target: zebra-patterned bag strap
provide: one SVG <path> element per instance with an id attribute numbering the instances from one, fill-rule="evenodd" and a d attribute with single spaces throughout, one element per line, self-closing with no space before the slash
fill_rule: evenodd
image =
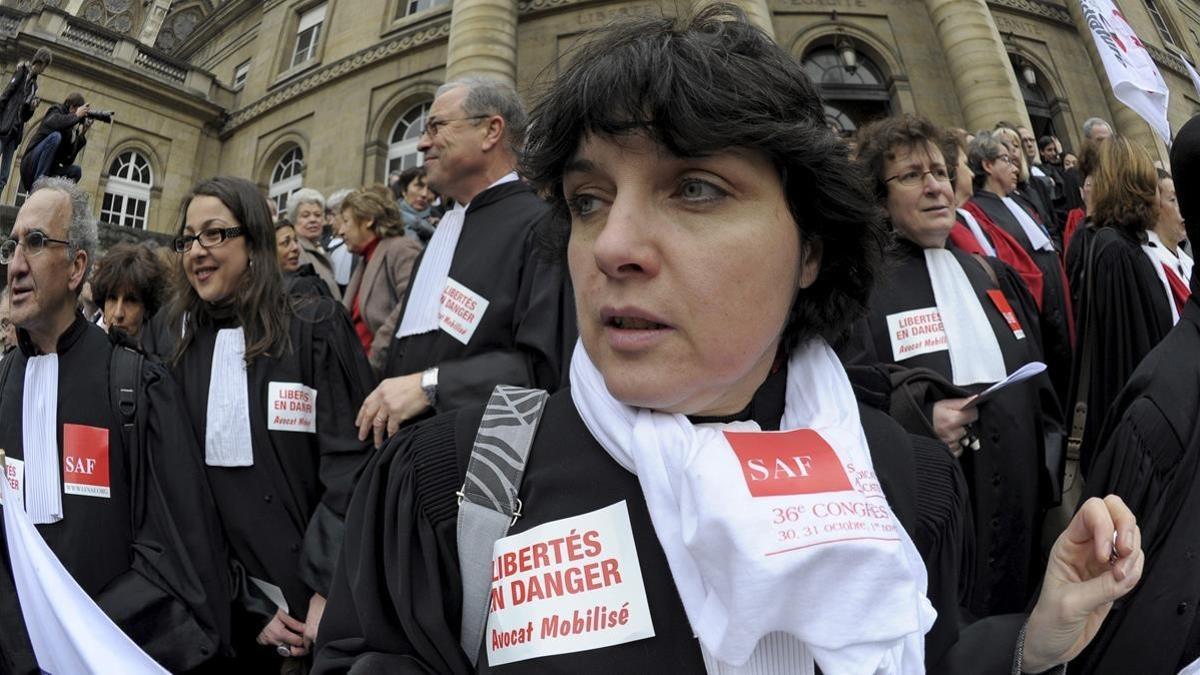
<path id="1" fill-rule="evenodd" d="M 476 436 L 462 489 L 458 492 L 459 502 L 457 541 L 463 593 L 460 641 L 472 664 L 476 664 L 488 617 L 491 580 L 491 562 L 495 542 L 505 536 L 510 526 L 520 517 L 522 505 L 518 495 L 527 460 L 548 395 L 544 390 L 498 385 L 492 393 Z"/>

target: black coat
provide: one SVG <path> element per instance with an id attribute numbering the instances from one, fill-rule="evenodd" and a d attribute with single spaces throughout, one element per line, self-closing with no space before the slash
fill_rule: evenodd
<path id="1" fill-rule="evenodd" d="M 1074 342 L 1071 329 L 1073 317 L 1064 268 L 1057 251 L 1035 250 L 1023 229 L 999 197 L 984 190 L 978 190 L 971 198 L 992 220 L 1020 243 L 1043 274 L 1043 293 L 1041 309 L 1039 315 L 1042 333 L 1042 351 L 1055 392 L 1060 401 L 1066 399 L 1068 393 Z M 1040 219 L 1036 214 L 1026 208 L 1032 217 Z"/>
<path id="2" fill-rule="evenodd" d="M 66 448 L 67 426 L 84 425 L 108 436 L 109 497 L 66 493 L 62 496 L 63 520 L 36 528 L 67 570 L 113 621 L 161 665 L 176 671 L 191 669 L 228 648 L 230 635 L 224 547 L 208 485 L 197 454 L 181 392 L 162 366 L 145 361 L 140 379 L 136 448 L 125 446 L 121 421 L 109 401 L 113 388 L 108 375 L 112 345 L 103 331 L 79 316 L 58 341 L 59 372 L 58 403 L 59 448 Z M 0 388 L 0 444 L 11 458 L 22 459 L 22 403 L 26 360 L 37 353 L 26 333 L 19 331 L 20 348 L 6 356 L 0 367 L 8 373 Z M 0 614 L 12 611 L 0 600 Z M 5 656 L 22 654 L 19 647 Z M 0 524 L 0 547 L 5 542 Z M 7 577 L 0 586 L 12 586 Z M 7 615 L 0 625 L 11 622 Z"/>
<path id="3" fill-rule="evenodd" d="M 461 484 L 482 410 L 470 409 L 439 416 L 402 431 L 376 457 L 356 490 L 347 523 L 347 542 L 321 629 L 314 673 L 377 673 L 564 672 L 581 673 L 704 672 L 701 655 L 656 536 L 636 477 L 616 464 L 587 431 L 567 390 L 550 397 L 534 443 L 520 494 L 525 509 L 511 533 L 625 500 L 656 636 L 588 651 L 544 657 L 488 668 L 485 651 L 478 669 L 471 666 L 458 642 L 462 596 L 456 541 L 456 491 Z M 962 499 L 961 479 L 944 449 L 915 441 L 880 411 L 860 405 L 861 419 L 878 475 L 893 511 L 920 548 L 930 574 L 930 588 L 955 588 L 962 521 L 955 499 Z M 954 618 L 954 597 L 944 597 L 937 610 L 946 614 L 945 633 L 930 632 L 926 657 L 935 673 L 1008 673 L 1016 640 L 1024 616 L 999 617 L 961 630 Z M 757 420 L 764 429 L 776 429 L 782 408 L 784 370 L 765 382 L 744 417 Z"/>
<path id="4" fill-rule="evenodd" d="M 1200 657 L 1200 621 L 1196 621 L 1200 594 L 1200 575 L 1196 571 L 1200 542 L 1200 523 L 1195 516 L 1200 510 L 1200 424 L 1195 410 L 1200 397 L 1200 301 L 1195 293 L 1185 307 L 1180 322 L 1137 367 L 1113 407 L 1093 460 L 1084 496 L 1120 495 L 1138 519 L 1146 561 L 1142 582 L 1125 597 L 1117 601 L 1090 647 L 1071 664 L 1071 672 L 1107 675 L 1130 673 L 1173 673 Z"/>
<path id="5" fill-rule="evenodd" d="M 556 390 L 565 376 L 566 366 L 577 335 L 572 297 L 562 264 L 549 261 L 539 249 L 540 228 L 555 226 L 549 207 L 524 182 L 516 181 L 489 188 L 471 200 L 448 276 L 489 302 L 467 345 L 441 330 L 391 340 L 383 377 L 393 377 L 420 372 L 437 365 L 439 371 L 436 412 L 485 403 L 496 383 Z M 410 290 L 423 262 L 424 252 L 413 267 Z M 405 312 L 412 297 L 405 296 Z"/>
<path id="6" fill-rule="evenodd" d="M 1086 478 L 1089 471 L 1091 457 L 1099 448 L 1099 433 L 1111 406 L 1140 362 L 1172 328 L 1172 311 L 1165 290 L 1152 263 L 1135 240 L 1114 228 L 1101 226 L 1094 229 L 1087 244 L 1094 248 L 1092 293 L 1089 297 L 1085 268 L 1080 286 L 1080 316 L 1088 315 L 1080 326 L 1078 359 L 1073 373 L 1069 410 L 1080 398 L 1087 403 L 1088 411 L 1081 449 L 1081 468 Z M 1089 370 L 1090 380 L 1086 391 L 1079 391 L 1079 371 L 1084 368 Z M 1094 340 L 1091 363 L 1084 363 L 1084 346 L 1088 340 Z M 1086 262 L 1088 251 L 1081 245 L 1079 252 Z"/>
<path id="7" fill-rule="evenodd" d="M 32 116 L 34 112 L 33 100 L 37 93 L 37 75 L 33 74 L 28 64 L 23 63 L 18 65 L 12 78 L 0 96 L 0 137 L 18 142 L 23 133 L 24 125 Z"/>
<path id="8" fill-rule="evenodd" d="M 973 590 L 965 605 L 978 617 L 1023 610 L 1040 580 L 1039 532 L 1044 511 L 1052 502 L 1053 471 L 1058 471 L 1056 461 L 1047 469 L 1047 450 L 1053 460 L 1060 456 L 1062 421 L 1060 408 L 1044 373 L 1031 381 L 1014 385 L 980 406 L 976 427 L 981 446 L 979 451 L 965 451 L 960 459 L 971 492 L 976 546 Z M 937 306 L 921 248 L 901 240 L 884 279 L 874 290 L 867 316 L 856 324 L 854 335 L 841 352 L 845 361 L 856 364 L 893 363 L 909 368 L 928 368 L 949 379 L 953 376 L 947 349 L 895 360 L 887 316 Z M 1023 284 L 1009 267 L 996 259 L 987 259 L 1000 283 L 994 283 L 980 263 L 986 259 L 951 249 L 977 294 L 1001 350 L 1007 373 L 1041 357 L 1035 306 Z M 1002 290 L 1026 335 L 1018 339 L 987 291 Z M 986 383 L 963 387 L 970 394 L 984 390 Z M 912 433 L 927 433 L 930 428 L 923 425 L 908 429 Z M 933 400 L 926 400 L 926 417 L 930 419 Z"/>

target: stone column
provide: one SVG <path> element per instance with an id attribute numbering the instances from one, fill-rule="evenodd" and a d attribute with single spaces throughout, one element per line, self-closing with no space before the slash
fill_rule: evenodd
<path id="1" fill-rule="evenodd" d="M 517 0 L 453 0 L 445 80 L 450 81 L 463 76 L 486 76 L 516 86 L 516 52 Z"/>
<path id="2" fill-rule="evenodd" d="M 154 46 L 171 4 L 171 0 L 154 0 L 147 8 L 142 28 L 137 39 L 143 44 L 150 46 Z"/>
<path id="3" fill-rule="evenodd" d="M 1114 131 L 1146 149 L 1154 158 L 1169 162 L 1169 154 L 1163 141 L 1153 129 L 1139 115 L 1119 101 L 1114 95 L 1101 58 L 1096 48 L 1095 42 L 1078 2 L 1066 2 L 1067 7 L 1080 38 L 1084 45 L 1107 103 L 1111 117 L 1106 118 L 1111 124 Z M 1080 124 L 1087 118 L 1092 116 L 1103 117 L 1104 111 L 1082 111 L 1082 117 L 1078 120 Z M 1080 141 L 1084 140 L 1080 130 Z"/>
<path id="4" fill-rule="evenodd" d="M 925 0 L 949 68 L 963 115 L 963 123 L 966 130 L 990 129 L 1001 119 L 1016 125 L 1030 126 L 1029 119 L 1017 81 L 1001 38 L 985 0 Z"/>

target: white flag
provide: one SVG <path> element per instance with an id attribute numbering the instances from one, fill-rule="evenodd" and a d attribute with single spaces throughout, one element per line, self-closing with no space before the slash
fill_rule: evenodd
<path id="1" fill-rule="evenodd" d="M 0 480 L 4 503 L 3 516 L 7 546 L 23 617 L 38 664 L 43 672 L 59 674 L 100 675 L 118 673 L 133 675 L 167 675 L 167 671 L 146 654 L 112 622 L 70 575 L 42 538 L 23 509 L 12 506 L 20 502 L 8 480 Z"/>
<path id="2" fill-rule="evenodd" d="M 1180 50 L 1178 50 L 1176 54 L 1184 66 L 1187 71 L 1198 96 L 1200 96 L 1200 75 L 1189 61 L 1187 55 Z"/>
<path id="3" fill-rule="evenodd" d="M 1080 0 L 1083 16 L 1091 32 L 1116 98 L 1141 116 L 1169 145 L 1171 136 L 1167 113 L 1169 91 L 1165 82 L 1149 53 L 1112 0 Z"/>

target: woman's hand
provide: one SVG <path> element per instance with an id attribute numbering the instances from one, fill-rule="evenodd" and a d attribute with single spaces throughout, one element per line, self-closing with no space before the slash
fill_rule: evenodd
<path id="1" fill-rule="evenodd" d="M 961 442 L 967 435 L 967 425 L 974 423 L 978 418 L 978 409 L 973 407 L 963 410 L 964 406 L 976 397 L 972 397 L 953 399 L 944 399 L 935 403 L 933 407 L 932 416 L 933 428 L 938 438 L 949 447 L 950 451 L 956 457 L 960 456 L 963 450 Z"/>
<path id="2" fill-rule="evenodd" d="M 1140 580 L 1144 565 L 1144 553 L 1141 549 L 1141 534 L 1134 516 L 1119 497 L 1111 495 L 1103 499 L 1091 498 L 1084 503 L 1052 548 L 1042 590 L 1027 625 L 1021 665 L 1025 672 L 1040 672 L 1076 657 L 1093 639 L 1115 600 L 1129 592 Z"/>
<path id="3" fill-rule="evenodd" d="M 291 617 L 281 609 L 277 609 L 276 614 L 258 636 L 256 640 L 258 644 L 275 648 L 281 645 L 288 647 L 290 656 L 295 657 L 302 656 L 308 653 L 309 649 L 305 642 L 304 636 L 306 628 L 305 624 Z"/>
<path id="4" fill-rule="evenodd" d="M 311 648 L 317 638 L 319 626 L 326 603 L 326 598 L 318 593 L 314 593 L 310 599 L 310 602 L 303 631 L 304 645 L 306 649 Z"/>
<path id="5" fill-rule="evenodd" d="M 417 415 L 429 407 L 430 403 L 420 385 L 422 373 L 418 372 L 408 375 L 384 379 L 365 400 L 357 416 L 355 423 L 359 430 L 359 441 L 366 440 L 373 432 L 375 447 L 382 447 L 384 440 L 395 433 L 403 422 Z"/>

